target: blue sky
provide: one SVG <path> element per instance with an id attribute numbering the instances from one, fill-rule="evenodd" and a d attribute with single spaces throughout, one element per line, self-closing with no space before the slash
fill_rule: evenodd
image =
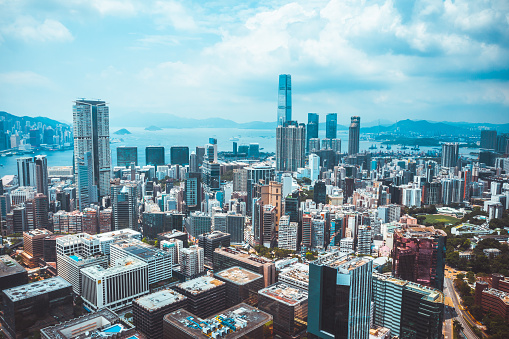
<path id="1" fill-rule="evenodd" d="M 307 112 L 337 112 L 339 124 L 347 124 L 351 115 L 360 115 L 363 121 L 413 119 L 509 123 L 509 0 L 438 1 L 434 0 L 353 1 L 345 0 L 285 2 L 281 1 L 221 1 L 77 0 L 0 0 L 0 109 L 19 115 L 46 116 L 65 121 L 72 121 L 72 100 L 80 97 L 105 99 L 110 103 L 111 125 L 121 126 L 122 117 L 142 113 L 169 113 L 185 117 L 220 117 L 241 122 L 257 120 L 273 122 L 276 118 L 278 73 L 292 74 L 294 119 L 305 121 Z"/>

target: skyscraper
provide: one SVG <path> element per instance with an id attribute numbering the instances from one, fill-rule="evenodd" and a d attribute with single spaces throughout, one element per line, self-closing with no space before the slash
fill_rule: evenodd
<path id="1" fill-rule="evenodd" d="M 392 272 L 394 277 L 396 277 L 414 282 L 427 286 L 443 290 L 445 261 L 446 242 L 447 234 L 442 230 L 437 230 L 433 227 L 417 226 L 419 225 L 394 231 L 393 261 Z"/>
<path id="2" fill-rule="evenodd" d="M 336 139 L 337 137 L 337 113 L 328 113 L 326 116 L 326 138 L 329 139 Z"/>
<path id="3" fill-rule="evenodd" d="M 120 146 L 122 147 L 117 147 L 117 166 L 124 166 L 122 167 L 130 166 L 131 163 L 135 163 L 136 167 L 138 164 L 138 156 L 137 147 L 132 147 Z"/>
<path id="4" fill-rule="evenodd" d="M 303 168 L 305 164 L 305 124 L 299 124 L 295 121 L 290 121 L 282 125 L 278 125 L 276 132 L 276 171 L 282 171 L 295 172 L 299 168 Z"/>
<path id="5" fill-rule="evenodd" d="M 306 148 L 309 153 L 311 150 L 309 144 L 309 140 L 313 138 L 318 138 L 319 126 L 319 115 L 316 113 L 308 113 L 307 136 L 306 134 Z"/>
<path id="6" fill-rule="evenodd" d="M 372 261 L 368 258 L 345 255 L 340 252 L 334 252 L 320 257 L 321 258 L 309 264 L 308 326 L 308 332 L 321 338 L 334 339 L 369 339 L 372 281 Z"/>
<path id="7" fill-rule="evenodd" d="M 351 124 L 349 128 L 348 154 L 350 155 L 354 155 L 358 153 L 359 153 L 359 149 L 360 127 L 360 117 L 356 116 L 352 116 L 354 117 L 351 117 Z"/>
<path id="8" fill-rule="evenodd" d="M 442 164 L 441 162 L 442 167 L 455 167 L 457 164 L 459 152 L 459 147 L 458 143 L 446 143 L 442 144 Z"/>
<path id="9" fill-rule="evenodd" d="M 113 230 L 118 230 L 126 228 L 129 228 L 134 230 L 138 228 L 138 213 L 137 202 L 138 188 L 136 184 L 130 183 L 124 183 L 111 186 L 111 197 L 113 210 L 112 211 L 113 222 L 112 227 Z"/>
<path id="10" fill-rule="evenodd" d="M 29 157 L 17 158 L 18 176 L 19 186 L 31 186 L 36 188 L 37 193 L 41 193 L 48 196 L 48 181 L 47 164 L 47 160 L 45 155 L 40 155 L 33 157 L 35 158 Z"/>
<path id="11" fill-rule="evenodd" d="M 90 204 L 98 201 L 97 194 L 97 187 L 93 181 L 93 170 L 92 157 L 91 152 L 86 152 L 81 160 L 79 158 L 78 167 L 78 173 L 77 177 L 78 181 L 78 194 L 79 210 L 82 211 L 86 208 L 91 206 Z"/>
<path id="12" fill-rule="evenodd" d="M 98 186 L 98 193 L 100 197 L 109 194 L 111 160 L 110 155 L 109 122 L 109 109 L 105 101 L 79 99 L 74 102 L 73 109 L 74 152 L 75 171 L 75 175 L 78 175 L 79 159 L 83 157 L 86 152 L 90 152 L 92 156 L 92 160 L 93 168 L 92 172 L 94 185 Z"/>
<path id="13" fill-rule="evenodd" d="M 185 165 L 189 164 L 189 147 L 185 146 L 172 146 L 170 150 L 170 154 L 171 162 L 172 165 L 176 164 L 181 165 Z"/>
<path id="14" fill-rule="evenodd" d="M 160 146 L 148 146 L 145 151 L 146 159 L 146 165 L 161 166 L 165 165 L 165 151 L 164 147 Z"/>
<path id="15" fill-rule="evenodd" d="M 497 131 L 495 130 L 482 130 L 481 133 L 480 148 L 487 149 L 496 149 L 497 147 Z"/>
<path id="16" fill-rule="evenodd" d="M 278 120 L 278 126 L 283 125 L 287 122 L 292 120 L 292 110 L 291 87 L 291 75 L 286 74 L 279 75 L 278 100 L 278 112 L 277 116 Z"/>

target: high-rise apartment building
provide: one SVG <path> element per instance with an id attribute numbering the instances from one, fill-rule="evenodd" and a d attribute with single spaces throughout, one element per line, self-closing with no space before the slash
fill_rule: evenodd
<path id="1" fill-rule="evenodd" d="M 306 141 L 305 130 L 306 129 L 305 124 L 299 124 L 295 121 L 288 121 L 282 125 L 278 125 L 276 132 L 276 170 L 279 171 L 295 172 L 299 168 L 303 168 L 305 163 L 305 145 Z"/>
<path id="2" fill-rule="evenodd" d="M 373 273 L 373 314 L 372 321 L 374 326 L 381 326 L 390 329 L 391 335 L 397 336 L 401 338 L 426 338 L 437 339 L 442 338 L 442 325 L 444 318 L 444 295 L 440 290 L 404 280 L 384 275 L 377 273 Z"/>
<path id="3" fill-rule="evenodd" d="M 121 147 L 117 147 L 117 166 L 127 167 L 131 165 L 131 163 L 135 163 L 136 167 L 138 164 L 138 156 L 137 147 L 133 146 L 135 147 L 119 146 Z"/>
<path id="4" fill-rule="evenodd" d="M 358 116 L 354 116 L 352 117 L 351 118 L 351 123 L 349 129 L 348 151 L 349 156 L 350 155 L 354 155 L 358 153 L 359 153 L 359 149 L 360 129 L 360 117 Z"/>
<path id="5" fill-rule="evenodd" d="M 109 120 L 109 109 L 105 101 L 87 100 L 76 100 L 73 108 L 74 155 L 75 169 L 75 175 L 78 175 L 79 159 L 83 158 L 85 153 L 89 151 L 92 155 L 93 172 L 93 183 L 98 187 L 98 194 L 100 197 L 109 194 L 111 160 L 110 155 Z"/>
<path id="6" fill-rule="evenodd" d="M 201 234 L 206 233 L 211 231 L 212 219 L 210 215 L 206 213 L 202 212 L 192 212 L 186 219 L 186 229 L 189 235 L 196 237 Z"/>
<path id="7" fill-rule="evenodd" d="M 292 107 L 291 84 L 291 75 L 287 74 L 279 74 L 278 99 L 278 107 L 277 118 L 278 126 L 283 125 L 287 122 L 292 120 Z"/>
<path id="8" fill-rule="evenodd" d="M 165 151 L 164 147 L 160 146 L 149 146 L 145 148 L 146 165 L 158 166 L 162 166 L 165 165 Z"/>
<path id="9" fill-rule="evenodd" d="M 204 256 L 208 261 L 213 262 L 213 254 L 215 249 L 219 247 L 230 247 L 230 234 L 219 231 L 214 231 L 209 233 L 205 233 L 198 235 L 198 243 L 199 247 L 203 248 L 204 252 Z"/>
<path id="10" fill-rule="evenodd" d="M 395 231 L 393 241 L 393 263 L 392 270 L 393 276 L 399 278 L 442 290 L 444 282 L 445 256 L 447 234 L 442 230 L 438 230 L 433 227 L 417 226 L 403 228 Z"/>
<path id="11" fill-rule="evenodd" d="M 457 143 L 443 143 L 442 146 L 442 161 L 441 163 L 442 167 L 454 167 L 457 165 L 459 153 L 459 144 Z"/>
<path id="12" fill-rule="evenodd" d="M 187 248 L 183 248 L 181 252 L 180 265 L 180 272 L 187 277 L 194 277 L 200 275 L 204 270 L 204 249 L 196 245 L 194 245 Z"/>
<path id="13" fill-rule="evenodd" d="M 40 155 L 33 157 L 25 157 L 17 159 L 17 164 L 18 178 L 19 186 L 31 186 L 36 188 L 37 193 L 41 193 L 48 196 L 48 180 L 47 159 L 45 155 Z"/>
<path id="14" fill-rule="evenodd" d="M 337 113 L 328 113 L 326 116 L 326 138 L 329 139 L 336 139 L 337 137 Z"/>
<path id="15" fill-rule="evenodd" d="M 298 234 L 298 222 L 290 222 L 290 215 L 285 215 L 280 218 L 278 234 L 278 248 L 286 249 L 295 251 L 297 250 Z"/>
<path id="16" fill-rule="evenodd" d="M 318 138 L 319 128 L 319 115 L 316 113 L 308 113 L 308 122 L 307 126 L 306 143 L 306 148 L 308 151 L 308 153 L 312 150 L 309 143 L 310 139 L 314 138 L 314 139 Z"/>
<path id="17" fill-rule="evenodd" d="M 77 181 L 78 185 L 78 198 L 79 210 L 82 211 L 87 208 L 93 203 L 98 202 L 98 194 L 97 187 L 94 183 L 93 170 L 93 160 L 91 152 L 85 152 L 83 158 L 78 159 Z"/>
<path id="18" fill-rule="evenodd" d="M 355 339 L 368 339 L 369 337 L 372 290 L 371 291 L 372 275 L 372 261 L 367 257 L 357 257 L 343 254 L 339 252 L 334 252 L 323 256 L 309 265 L 308 327 L 308 332 L 320 338 L 338 339 L 342 338 Z"/>
<path id="19" fill-rule="evenodd" d="M 125 183 L 116 184 L 111 186 L 112 214 L 113 221 L 112 226 L 112 230 L 118 230 L 128 228 L 135 230 L 138 225 L 138 209 L 137 202 L 138 188 L 137 184 L 130 182 L 123 182 Z"/>
<path id="20" fill-rule="evenodd" d="M 201 209 L 202 192 L 201 181 L 201 174 L 198 172 L 187 172 L 186 175 L 185 181 L 184 200 L 186 204 L 186 211 L 196 211 Z"/>

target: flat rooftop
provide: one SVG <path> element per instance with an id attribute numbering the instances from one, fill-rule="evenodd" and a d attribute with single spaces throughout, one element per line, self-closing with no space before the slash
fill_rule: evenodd
<path id="1" fill-rule="evenodd" d="M 139 259 L 132 257 L 126 257 L 120 259 L 116 261 L 116 265 L 106 268 L 104 268 L 98 265 L 95 265 L 81 269 L 83 273 L 96 277 L 100 276 L 100 277 L 109 275 L 113 275 L 126 270 L 135 269 L 141 267 L 148 266 L 148 264 L 144 262 Z"/>
<path id="2" fill-rule="evenodd" d="M 225 247 L 223 248 L 215 248 L 215 252 L 241 261 L 249 263 L 255 266 L 262 266 L 266 264 L 273 264 L 273 261 L 260 257 L 250 254 L 247 252 L 236 249 L 232 247 Z"/>
<path id="3" fill-rule="evenodd" d="M 160 309 L 164 307 L 187 299 L 185 296 L 173 290 L 169 289 L 165 289 L 139 298 L 133 301 L 142 307 L 149 311 L 154 311 Z"/>
<path id="4" fill-rule="evenodd" d="M 263 275 L 253 272 L 237 266 L 235 266 L 224 270 L 217 273 L 216 274 L 219 278 L 224 279 L 239 285 L 243 285 L 253 281 L 257 279 L 263 279 Z"/>
<path id="5" fill-rule="evenodd" d="M 230 234 L 229 233 L 225 233 L 220 231 L 212 231 L 214 232 L 205 233 L 200 236 L 204 236 L 202 237 L 212 240 L 228 236 L 230 236 Z"/>
<path id="6" fill-rule="evenodd" d="M 164 255 L 168 255 L 168 253 L 150 245 L 146 244 L 139 240 L 131 238 L 123 239 L 112 244 L 111 246 L 120 248 L 132 255 L 144 259 L 148 259 L 162 254 Z"/>
<path id="7" fill-rule="evenodd" d="M 283 276 L 287 277 L 291 279 L 295 280 L 308 284 L 309 282 L 309 265 L 301 263 L 296 263 L 282 270 L 282 271 L 279 275 L 280 277 Z"/>
<path id="8" fill-rule="evenodd" d="M 20 273 L 27 272 L 26 269 L 8 255 L 1 255 L 0 258 L 0 277 L 3 277 L 11 275 Z"/>
<path id="9" fill-rule="evenodd" d="M 59 276 L 52 278 L 31 283 L 15 287 L 8 289 L 2 291 L 9 299 L 14 302 L 30 298 L 39 295 L 47 293 L 68 287 L 72 287 L 72 285 Z"/>
<path id="10" fill-rule="evenodd" d="M 200 293 L 204 292 L 225 284 L 224 282 L 217 279 L 213 277 L 207 276 L 202 276 L 204 277 L 199 277 L 185 282 L 177 285 L 178 287 L 191 293 L 192 294 L 196 295 Z"/>
<path id="11" fill-rule="evenodd" d="M 317 260 L 313 262 L 314 264 L 326 266 L 337 269 L 337 270 L 350 271 L 356 268 L 366 264 L 370 262 L 372 258 L 366 257 L 356 257 L 356 256 L 339 252 L 332 252 L 334 253 L 327 254 L 323 256 Z"/>
<path id="12" fill-rule="evenodd" d="M 296 306 L 308 299 L 308 293 L 304 290 L 289 286 L 289 285 L 282 282 L 277 283 L 272 285 L 259 291 L 258 293 L 290 306 Z"/>
<path id="13" fill-rule="evenodd" d="M 217 333 L 217 337 L 224 339 L 234 339 L 241 338 L 254 329 L 262 326 L 273 320 L 271 315 L 246 304 L 241 303 L 207 319 L 202 319 L 183 309 L 165 315 L 164 321 L 169 323 L 186 333 L 193 338 L 201 338 L 205 339 L 213 337 L 212 333 Z"/>
<path id="14" fill-rule="evenodd" d="M 50 231 L 45 229 L 35 229 L 33 230 L 32 230 L 24 232 L 24 234 L 26 234 L 32 237 L 39 236 L 48 236 L 54 234 Z"/>
<path id="15" fill-rule="evenodd" d="M 444 297 L 443 292 L 437 289 L 419 284 L 417 283 L 389 276 L 374 272 L 373 277 L 377 279 L 393 283 L 406 288 L 415 292 L 423 295 L 423 299 L 431 302 L 444 303 Z"/>
<path id="16" fill-rule="evenodd" d="M 423 238 L 439 236 L 446 236 L 447 234 L 442 230 L 436 229 L 432 226 L 423 226 L 415 225 L 417 226 L 412 226 L 404 228 L 405 229 L 395 230 L 395 234 L 396 233 L 403 237 L 408 238 Z"/>
<path id="17" fill-rule="evenodd" d="M 509 305 L 509 293 L 504 292 L 496 289 L 490 288 L 489 289 L 485 289 L 482 293 L 484 293 L 492 295 L 497 297 L 501 300 L 507 305 Z"/>
<path id="18" fill-rule="evenodd" d="M 47 337 L 53 339 L 68 339 L 72 338 L 75 339 L 90 338 L 90 332 L 94 332 L 102 328 L 107 328 L 114 323 L 119 321 L 118 315 L 109 309 L 105 308 L 94 313 L 90 313 L 80 317 L 52 326 L 41 329 L 41 333 Z"/>
<path id="19" fill-rule="evenodd" d="M 187 238 L 187 233 L 181 231 L 175 230 L 174 230 L 166 232 L 160 233 L 159 232 L 158 236 L 170 238 L 175 237 L 182 236 L 186 236 Z"/>

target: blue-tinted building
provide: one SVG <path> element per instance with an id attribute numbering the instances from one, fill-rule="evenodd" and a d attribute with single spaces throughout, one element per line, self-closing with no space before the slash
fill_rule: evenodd
<path id="1" fill-rule="evenodd" d="M 127 167 L 131 165 L 131 163 L 135 163 L 136 167 L 138 164 L 138 156 L 137 147 L 132 147 L 120 146 L 122 147 L 117 147 L 117 166 Z"/>
<path id="2" fill-rule="evenodd" d="M 164 147 L 160 146 L 148 146 L 145 151 L 146 159 L 146 165 L 160 166 L 165 165 L 165 151 Z"/>
<path id="3" fill-rule="evenodd" d="M 338 252 L 334 252 L 323 256 L 309 265 L 309 289 L 308 312 L 308 332 L 320 338 L 335 339 L 369 339 L 372 286 L 372 260 L 367 257 L 357 257 Z"/>
<path id="4" fill-rule="evenodd" d="M 185 146 L 172 146 L 170 150 L 171 162 L 172 165 L 185 165 L 189 164 L 189 147 Z"/>
<path id="5" fill-rule="evenodd" d="M 309 140 L 312 138 L 318 138 L 319 128 L 319 115 L 316 113 L 308 113 L 308 122 L 307 126 L 306 143 L 306 147 L 309 153 Z"/>
<path id="6" fill-rule="evenodd" d="M 277 116 L 278 120 L 278 125 L 283 125 L 287 122 L 292 120 L 292 110 L 291 87 L 291 74 L 281 74 L 279 76 L 278 99 L 278 112 Z"/>
<path id="7" fill-rule="evenodd" d="M 329 139 L 336 139 L 337 137 L 337 113 L 330 113 L 326 115 L 326 138 Z"/>

